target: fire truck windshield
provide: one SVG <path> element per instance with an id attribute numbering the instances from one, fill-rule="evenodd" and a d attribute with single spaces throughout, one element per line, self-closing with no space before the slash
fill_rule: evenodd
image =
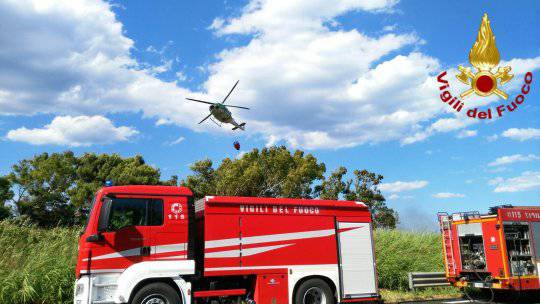
<path id="1" fill-rule="evenodd" d="M 84 228 L 81 233 L 82 234 L 87 229 L 89 221 L 92 216 L 95 205 L 96 195 L 94 195 L 92 199 L 92 200 L 89 211 L 85 210 L 85 212 L 83 213 L 87 214 L 87 217 L 85 223 Z"/>

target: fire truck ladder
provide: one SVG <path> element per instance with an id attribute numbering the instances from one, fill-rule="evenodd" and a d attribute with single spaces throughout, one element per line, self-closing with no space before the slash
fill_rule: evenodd
<path id="1" fill-rule="evenodd" d="M 451 225 L 450 219 L 448 213 L 443 212 L 439 212 L 438 217 L 441 231 L 443 239 L 443 244 L 446 266 L 447 275 L 454 275 L 456 271 L 456 267 L 455 263 L 452 238 Z"/>

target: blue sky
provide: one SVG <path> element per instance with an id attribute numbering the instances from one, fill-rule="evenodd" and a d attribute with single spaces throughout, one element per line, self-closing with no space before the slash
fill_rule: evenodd
<path id="1" fill-rule="evenodd" d="M 433 228 L 436 211 L 486 210 L 490 206 L 503 203 L 540 205 L 540 131 L 537 76 L 540 65 L 540 4 L 536 1 L 342 1 L 216 1 L 103 2 L 86 0 L 49 2 L 28 0 L 0 4 L 0 17 L 4 24 L 0 29 L 0 160 L 0 174 L 6 174 L 13 163 L 38 153 L 71 150 L 76 152 L 119 153 L 125 156 L 140 154 L 151 164 L 161 169 L 164 179 L 171 175 L 187 176 L 189 164 L 206 157 L 218 161 L 225 157 L 237 157 L 231 142 L 240 140 L 242 152 L 272 144 L 283 144 L 308 151 L 326 164 L 329 172 L 342 164 L 351 170 L 364 168 L 384 175 L 386 184 L 382 186 L 390 207 L 399 210 L 403 228 Z M 533 72 L 532 90 L 517 110 L 495 121 L 479 122 L 448 110 L 438 97 L 437 74 L 448 69 L 453 94 L 458 95 L 461 88 L 453 76 L 458 64 L 469 66 L 468 53 L 475 39 L 483 12 L 488 12 L 502 60 L 511 64 L 516 76 L 504 88 L 514 98 L 527 70 Z M 196 125 L 207 113 L 206 106 L 185 102 L 184 97 L 222 98 L 238 78 L 240 82 L 229 103 L 250 106 L 251 111 L 233 110 L 235 117 L 247 123 L 247 132 L 232 132 L 228 126 L 220 128 L 212 124 Z M 502 103 L 496 98 L 470 97 L 470 101 L 492 108 Z"/>

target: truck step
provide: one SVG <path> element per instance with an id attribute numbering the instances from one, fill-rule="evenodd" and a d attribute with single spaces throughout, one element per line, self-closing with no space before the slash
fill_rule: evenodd
<path id="1" fill-rule="evenodd" d="M 245 295 L 246 293 L 246 289 L 227 289 L 225 290 L 215 290 L 199 291 L 195 291 L 192 295 L 196 298 L 221 297 L 222 296 L 236 296 Z"/>

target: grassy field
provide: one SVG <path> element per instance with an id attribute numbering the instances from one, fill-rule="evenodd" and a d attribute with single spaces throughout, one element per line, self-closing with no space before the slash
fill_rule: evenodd
<path id="1" fill-rule="evenodd" d="M 12 224 L 7 222 L 0 222 L 0 303 L 70 303 L 72 299 L 72 284 L 74 280 L 74 269 L 76 261 L 78 229 L 55 228 L 47 230 Z M 378 230 L 376 234 L 376 251 L 379 281 L 383 296 L 388 302 L 410 299 L 427 298 L 435 298 L 439 296 L 450 296 L 455 295 L 455 291 L 450 289 L 437 289 L 414 293 L 406 292 L 407 284 L 407 273 L 413 271 L 441 271 L 442 267 L 440 237 L 433 233 L 418 233 Z"/>

